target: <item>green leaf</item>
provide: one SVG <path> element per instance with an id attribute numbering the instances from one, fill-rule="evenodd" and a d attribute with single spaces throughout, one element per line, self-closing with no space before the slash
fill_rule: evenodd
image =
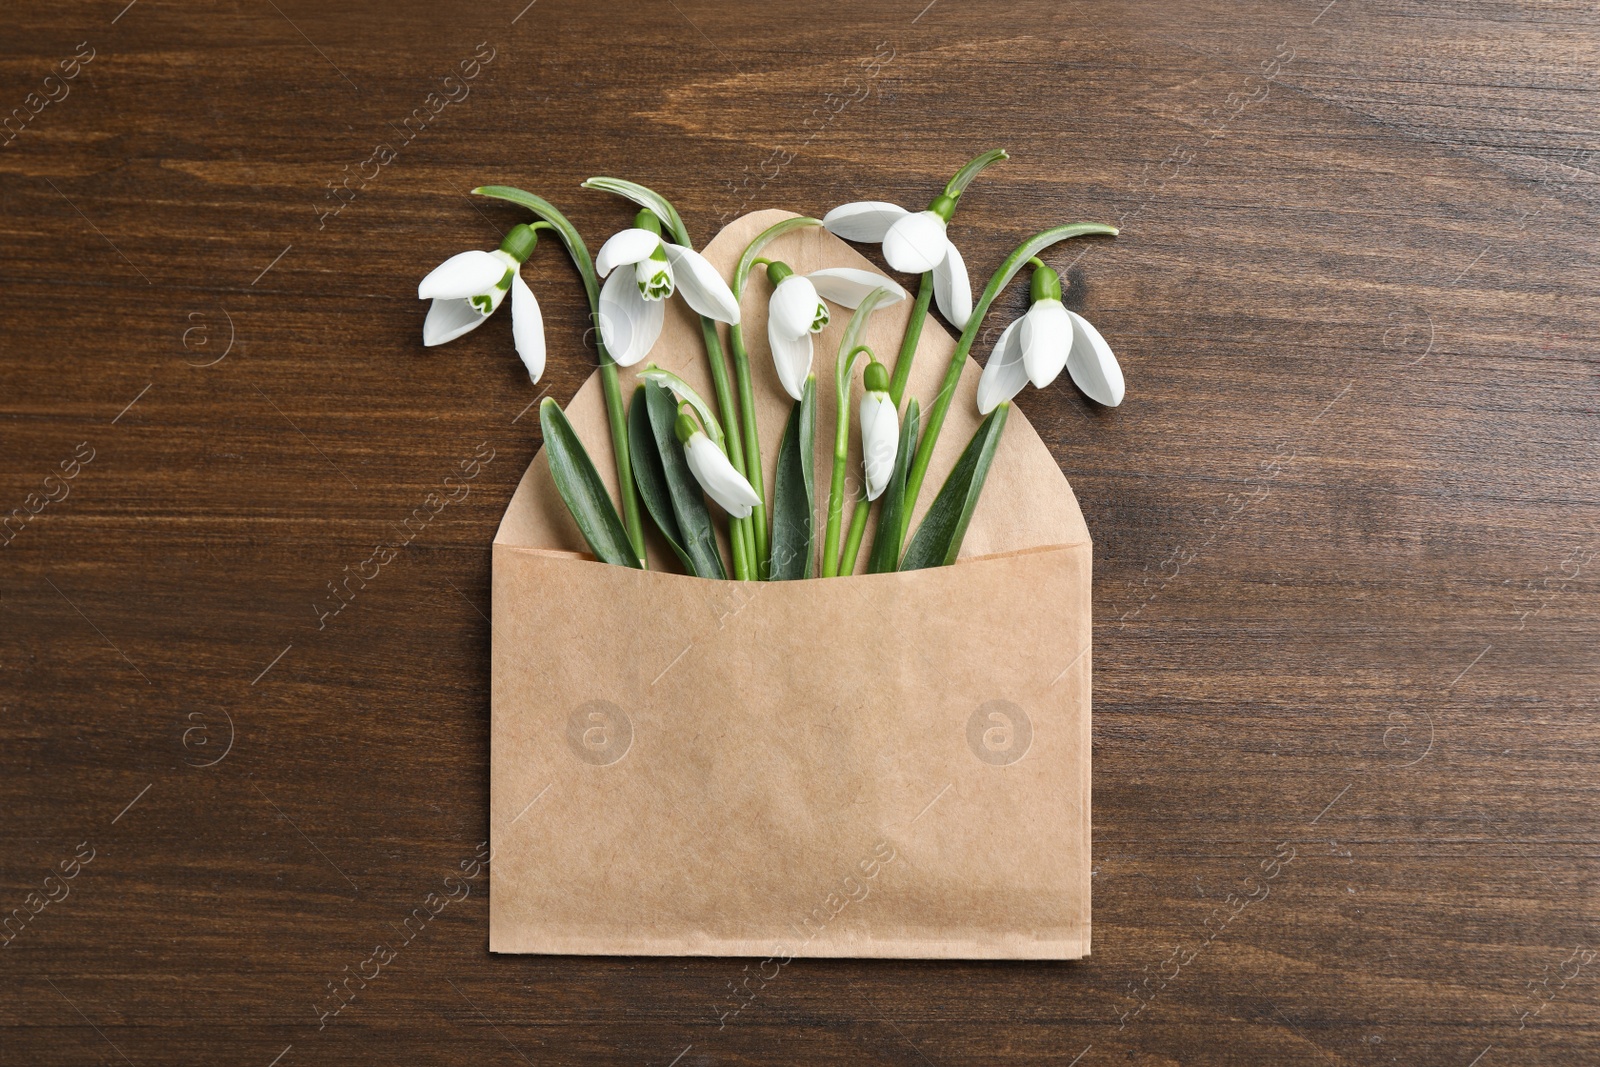
<path id="1" fill-rule="evenodd" d="M 723 429 L 708 403 L 678 375 L 660 368 L 652 363 L 637 375 L 639 379 L 664 388 L 692 407 L 710 439 L 726 451 L 726 439 Z"/>
<path id="2" fill-rule="evenodd" d="M 775 478 L 770 580 L 792 580 L 812 577 L 815 552 L 815 519 L 813 502 L 815 415 L 815 378 L 809 376 L 804 386 L 802 399 L 793 404 L 780 447 Z"/>
<path id="3" fill-rule="evenodd" d="M 986 152 L 968 162 L 948 182 L 945 189 L 945 195 L 959 197 L 973 180 L 988 166 L 1001 160 L 1009 159 L 1008 153 L 1003 148 Z"/>
<path id="4" fill-rule="evenodd" d="M 881 498 L 878 522 L 868 566 L 868 573 L 886 573 L 897 571 L 905 525 L 901 515 L 904 505 L 906 475 L 911 463 L 919 426 L 920 411 L 917 399 L 913 398 L 908 403 L 906 414 L 901 424 L 897 456 L 891 479 Z"/>
<path id="5" fill-rule="evenodd" d="M 557 488 L 589 546 L 600 561 L 611 564 L 639 568 L 640 564 L 606 489 L 584 448 L 560 407 L 552 397 L 541 401 L 540 419 L 549 466 Z"/>
<path id="6" fill-rule="evenodd" d="M 683 220 L 673 205 L 665 197 L 646 187 L 630 181 L 606 177 L 593 177 L 583 182 L 581 187 L 610 192 L 630 200 L 639 205 L 652 211 L 668 229 L 673 242 L 684 247 L 692 248 Z"/>
<path id="7" fill-rule="evenodd" d="M 731 288 L 736 297 L 741 297 L 749 275 L 754 265 L 754 261 L 767 244 L 779 237 L 802 228 L 821 226 L 821 221 L 811 217 L 798 217 L 782 220 L 757 235 L 746 248 L 735 268 L 733 282 Z"/>
<path id="8" fill-rule="evenodd" d="M 648 381 L 642 386 L 651 434 L 649 450 L 659 460 L 674 519 L 681 534 L 682 550 L 691 573 L 703 578 L 725 579 L 726 575 L 715 537 L 710 514 L 701 489 L 690 470 L 682 446 L 674 435 L 678 404 L 669 390 L 654 382 Z"/>
<path id="9" fill-rule="evenodd" d="M 674 512 L 662 460 L 651 425 L 644 385 L 636 389 L 628 411 L 628 425 L 633 475 L 646 509 L 671 549 L 691 574 L 696 573 L 694 563 L 682 546 L 682 534 Z"/>
<path id="10" fill-rule="evenodd" d="M 955 561 L 971 518 L 979 499 L 993 456 L 1002 434 L 1010 404 L 1002 403 L 982 422 L 934 501 L 912 541 L 900 568 L 906 571 L 950 564 Z"/>

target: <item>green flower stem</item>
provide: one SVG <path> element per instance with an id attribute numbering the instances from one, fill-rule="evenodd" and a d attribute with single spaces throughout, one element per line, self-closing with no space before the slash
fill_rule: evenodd
<path id="1" fill-rule="evenodd" d="M 916 300 L 911 311 L 890 383 L 889 394 L 898 409 L 912 368 L 922 331 L 934 293 L 932 271 L 922 274 Z M 848 575 L 852 573 L 871 509 L 871 504 L 863 499 L 857 503 L 853 513 L 840 565 L 841 573 Z"/>
<path id="2" fill-rule="evenodd" d="M 840 559 L 838 573 L 847 576 L 853 573 L 866 525 L 867 517 L 873 503 L 863 496 L 857 500 L 853 512 L 851 524 L 846 536 Z"/>
<path id="3" fill-rule="evenodd" d="M 908 319 L 906 330 L 895 365 L 889 391 L 892 401 L 899 407 L 912 369 L 916 352 L 934 293 L 932 271 L 922 273 L 916 300 Z M 962 167 L 945 186 L 942 199 L 945 203 L 947 223 L 954 212 L 956 202 L 973 180 L 986 168 L 996 162 L 1010 158 L 1004 149 L 995 149 L 977 156 Z M 842 573 L 851 574 L 871 509 L 870 502 L 863 501 L 858 503 L 853 514 L 841 567 Z"/>
<path id="4" fill-rule="evenodd" d="M 997 296 L 1028 260 L 1055 243 L 1078 236 L 1097 235 L 1115 236 L 1119 232 L 1116 227 L 1099 223 L 1076 223 L 1053 228 L 1035 235 L 1019 245 L 992 276 L 976 305 L 952 355 L 939 393 L 928 416 L 907 481 L 903 518 L 903 531 L 908 526 L 946 414 L 955 392 L 967 357 L 982 327 L 983 320 Z"/>
<path id="5" fill-rule="evenodd" d="M 729 344 L 739 401 L 741 424 L 734 428 L 736 434 L 742 434 L 744 451 L 747 461 L 747 479 L 760 501 L 754 507 L 748 521 L 753 540 L 751 547 L 755 578 L 766 581 L 770 567 L 767 510 L 754 397 L 747 352 L 741 328 L 737 323 L 729 326 Z"/>
<path id="6" fill-rule="evenodd" d="M 737 471 L 748 478 L 743 445 L 722 349 L 714 320 L 701 315 L 702 332 L 721 421 L 728 431 L 726 443 L 729 460 Z M 670 201 L 646 187 L 629 181 L 605 177 L 594 177 L 582 183 L 584 188 L 601 190 L 622 196 L 651 211 L 662 221 L 674 243 L 689 249 L 694 247 L 682 218 Z M 750 519 L 735 519 L 730 516 L 729 532 L 736 580 L 754 579 L 754 541 Z"/>
<path id="7" fill-rule="evenodd" d="M 908 319 L 905 333 L 891 378 L 889 393 L 896 406 L 900 404 L 914 361 L 916 351 L 934 293 L 934 284 L 932 271 L 922 273 L 917 296 Z"/>
<path id="8" fill-rule="evenodd" d="M 864 346 L 856 346 L 846 356 L 842 351 L 836 370 L 836 383 L 838 396 L 832 470 L 824 543 L 823 578 L 839 576 L 840 549 L 839 541 L 844 495 L 844 486 L 850 434 L 850 384 L 859 355 L 866 350 Z"/>
<path id="9" fill-rule="evenodd" d="M 720 420 L 727 429 L 725 444 L 729 460 L 737 471 L 748 478 L 743 447 L 724 358 L 715 320 L 701 316 L 701 327 Z M 739 519 L 730 516 L 730 542 L 736 580 L 751 580 L 756 578 L 754 564 L 754 541 L 749 518 Z"/>
<path id="10" fill-rule="evenodd" d="M 617 471 L 624 514 L 624 523 L 630 542 L 639 558 L 641 569 L 648 569 L 642 524 L 640 520 L 638 492 L 633 478 L 624 404 L 616 365 L 602 347 L 600 370 L 603 392 L 614 453 L 617 458 Z"/>
<path id="11" fill-rule="evenodd" d="M 848 457 L 850 414 L 850 384 L 858 354 L 867 350 L 859 341 L 872 312 L 892 295 L 889 290 L 880 287 L 867 296 L 856 309 L 847 325 L 835 369 L 837 398 L 836 429 L 831 483 L 824 541 L 823 577 L 833 577 L 839 575 L 839 535 L 843 508 L 845 470 Z"/>
<path id="12" fill-rule="evenodd" d="M 637 487 L 632 474 L 626 418 L 617 367 L 596 330 L 599 367 L 616 465 L 625 529 L 642 568 L 648 568 Z M 515 187 L 501 186 L 486 186 L 473 189 L 474 194 L 506 200 L 529 209 L 558 233 L 583 281 L 591 311 L 591 321 L 598 323 L 599 286 L 588 250 L 577 230 L 558 209 L 542 198 Z"/>
<path id="13" fill-rule="evenodd" d="M 747 464 L 746 476 L 762 503 L 757 504 L 750 517 L 756 577 L 764 581 L 770 576 L 770 550 L 759 432 L 747 351 L 741 325 L 734 324 L 729 326 L 729 346 L 733 362 L 742 419 L 740 427 Z M 801 217 L 783 220 L 759 234 L 747 247 L 736 267 L 731 288 L 736 300 L 741 301 L 749 274 L 756 264 L 766 262 L 757 255 L 774 238 L 798 229 L 822 225 L 819 219 Z"/>

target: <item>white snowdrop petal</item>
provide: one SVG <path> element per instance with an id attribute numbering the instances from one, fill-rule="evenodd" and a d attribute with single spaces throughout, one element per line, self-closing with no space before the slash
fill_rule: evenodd
<path id="1" fill-rule="evenodd" d="M 875 500 L 884 492 L 893 473 L 899 441 L 899 424 L 898 411 L 887 393 L 868 392 L 861 399 L 859 409 L 862 438 L 863 463 L 868 500 Z"/>
<path id="2" fill-rule="evenodd" d="M 501 280 L 507 269 L 505 262 L 490 252 L 475 250 L 460 253 L 447 259 L 432 271 L 418 285 L 418 299 L 459 299 L 488 292 Z"/>
<path id="3" fill-rule="evenodd" d="M 1022 319 L 1017 319 L 1005 328 L 989 357 L 979 381 L 977 393 L 977 403 L 980 414 L 987 415 L 1002 402 L 1011 400 L 1029 383 L 1018 338 L 1018 327 Z"/>
<path id="4" fill-rule="evenodd" d="M 877 243 L 883 240 L 891 225 L 908 214 L 905 209 L 891 203 L 876 201 L 867 201 L 844 204 L 829 211 L 822 220 L 825 227 L 836 236 L 849 241 Z"/>
<path id="5" fill-rule="evenodd" d="M 1119 406 L 1125 396 L 1125 381 L 1119 364 L 1110 347 L 1094 326 L 1078 314 L 1068 311 L 1074 330 L 1073 344 L 1067 363 L 1069 374 L 1078 388 L 1095 401 L 1109 407 Z"/>
<path id="6" fill-rule="evenodd" d="M 642 228 L 630 228 L 616 233 L 603 244 L 596 257 L 594 264 L 597 275 L 605 279 L 617 266 L 633 264 L 649 258 L 661 242 L 660 236 Z"/>
<path id="7" fill-rule="evenodd" d="M 673 266 L 678 290 L 697 313 L 730 324 L 738 324 L 740 320 L 739 306 L 726 282 L 712 265 L 698 252 L 678 245 L 664 244 L 665 252 Z"/>
<path id="8" fill-rule="evenodd" d="M 956 329 L 964 330 L 972 313 L 973 301 L 970 282 L 964 261 L 955 245 L 947 240 L 946 245 L 947 251 L 946 258 L 932 268 L 935 287 L 935 299 L 940 310 Z"/>
<path id="9" fill-rule="evenodd" d="M 738 518 L 747 517 L 760 500 L 749 483 L 734 467 L 722 450 L 701 432 L 695 432 L 685 446 L 686 459 L 691 471 L 706 493 L 732 516 Z"/>
<path id="10" fill-rule="evenodd" d="M 908 294 L 899 284 L 886 276 L 875 272 L 856 268 L 825 268 L 806 275 L 821 298 L 854 310 L 874 289 L 883 288 L 889 290 L 892 296 L 891 303 L 906 299 Z"/>
<path id="11" fill-rule="evenodd" d="M 1050 385 L 1066 365 L 1073 345 L 1074 329 L 1070 315 L 1058 300 L 1046 299 L 1035 303 L 1023 317 L 1019 333 L 1019 338 L 1025 370 L 1033 385 L 1039 389 Z"/>
<path id="12" fill-rule="evenodd" d="M 950 246 L 942 219 L 930 210 L 905 215 L 890 227 L 883 241 L 884 260 L 895 270 L 919 274 L 933 269 L 947 257 Z"/>
<path id="13" fill-rule="evenodd" d="M 811 281 L 800 275 L 791 275 L 782 280 L 774 290 L 769 303 L 769 330 L 775 327 L 787 335 L 794 336 L 809 332 L 816 315 L 820 298 Z"/>
<path id="14" fill-rule="evenodd" d="M 546 361 L 546 347 L 541 310 L 533 293 L 519 273 L 513 276 L 511 291 L 511 312 L 514 344 L 530 375 L 532 382 L 537 383 L 542 375 Z"/>
<path id="15" fill-rule="evenodd" d="M 487 316 L 481 313 L 467 300 L 463 299 L 435 299 L 430 306 L 423 328 L 424 345 L 431 347 L 451 341 L 475 329 L 485 321 Z"/>
<path id="16" fill-rule="evenodd" d="M 802 400 L 804 381 L 809 374 L 813 358 L 813 341 L 810 332 L 803 332 L 798 336 L 791 336 L 776 326 L 776 319 L 768 318 L 768 338 L 777 375 L 785 391 L 795 400 Z"/>
<path id="17" fill-rule="evenodd" d="M 661 332 L 664 315 L 664 301 L 645 301 L 639 291 L 631 271 L 616 271 L 605 282 L 600 294 L 598 326 L 601 338 L 613 360 L 621 367 L 633 366 L 647 355 Z"/>

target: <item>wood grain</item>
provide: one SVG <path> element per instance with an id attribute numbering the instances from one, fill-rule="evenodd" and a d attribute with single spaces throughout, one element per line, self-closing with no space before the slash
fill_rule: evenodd
<path id="1" fill-rule="evenodd" d="M 67 863 L 79 873 L 0 950 L 0 1057 L 9 1063 L 1078 1063 L 1568 1064 L 1600 1060 L 1598 501 L 1597 27 L 1592 4 L 1334 0 L 1182 5 L 1047 4 L 589 5 L 558 0 L 460 5 L 28 0 L 0 11 L 0 114 L 25 115 L 0 135 L 0 509 L 37 509 L 0 550 L 1 907 L 10 915 Z M 1117 348 L 1131 388 L 1121 409 L 1099 411 L 1065 386 L 1020 401 L 1073 483 L 1096 541 L 1095 955 L 1075 965 L 796 961 L 726 1028 L 716 1021 L 749 961 L 489 957 L 483 884 L 436 916 L 342 1012 L 318 1026 L 327 995 L 479 848 L 487 826 L 488 545 L 512 488 L 540 442 L 505 320 L 441 349 L 423 350 L 415 280 L 448 253 L 493 243 L 517 214 L 467 197 L 472 185 L 505 180 L 551 196 L 596 244 L 630 213 L 577 183 L 595 172 L 631 177 L 671 193 L 698 240 L 756 206 L 816 212 L 851 199 L 921 202 L 967 157 L 999 144 L 1013 153 L 964 198 L 957 237 L 980 279 L 1024 233 L 1067 218 L 1120 222 L 1122 237 L 1057 256 L 1079 308 Z M 483 445 L 493 461 L 349 606 L 320 628 L 312 603 Z M 580 288 L 554 255 L 530 268 L 552 339 L 548 393 L 565 401 L 589 372 Z M 430 92 L 460 97 L 416 127 Z"/>

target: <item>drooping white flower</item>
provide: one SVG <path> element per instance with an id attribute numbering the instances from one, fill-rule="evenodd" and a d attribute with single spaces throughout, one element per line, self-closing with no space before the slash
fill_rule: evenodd
<path id="1" fill-rule="evenodd" d="M 884 258 L 893 269 L 913 273 L 933 272 L 936 302 L 941 312 L 958 329 L 964 329 L 971 314 L 973 303 L 970 283 L 961 253 L 947 237 L 946 229 L 955 205 L 954 198 L 943 194 L 925 211 L 911 212 L 892 203 L 873 201 L 849 203 L 832 209 L 822 219 L 829 231 L 846 240 L 882 244 Z"/>
<path id="2" fill-rule="evenodd" d="M 864 377 L 865 391 L 859 406 L 864 471 L 868 500 L 875 500 L 884 492 L 892 476 L 896 462 L 900 433 L 898 411 L 888 392 L 889 378 L 883 365 L 875 360 L 868 364 Z"/>
<path id="3" fill-rule="evenodd" d="M 1030 308 L 1022 317 L 1010 323 L 1002 333 L 980 378 L 977 399 L 980 413 L 986 414 L 1021 391 L 1030 381 L 1039 389 L 1051 384 L 1065 366 L 1077 387 L 1092 399 L 1110 408 L 1121 404 L 1125 394 L 1125 380 L 1111 348 L 1091 323 L 1062 305 L 1059 275 L 1036 260 Z"/>
<path id="4" fill-rule="evenodd" d="M 479 327 L 510 293 L 514 344 L 533 381 L 537 383 L 545 368 L 546 350 L 541 311 L 532 291 L 520 277 L 520 269 L 537 243 L 537 233 L 525 223 L 513 228 L 495 252 L 469 251 L 452 256 L 429 273 L 418 285 L 418 298 L 432 300 L 423 328 L 424 345 L 431 347 L 451 341 Z"/>
<path id="5" fill-rule="evenodd" d="M 905 291 L 895 282 L 874 272 L 851 268 L 826 268 L 807 275 L 796 275 L 785 263 L 773 262 L 767 268 L 768 276 L 775 286 L 769 302 L 768 338 L 777 374 L 786 392 L 796 400 L 802 399 L 804 383 L 810 372 L 813 358 L 812 335 L 824 329 L 830 321 L 827 300 L 853 310 L 872 292 L 880 288 L 889 289 L 893 302 L 905 298 Z"/>
<path id="6" fill-rule="evenodd" d="M 734 518 L 747 518 L 761 500 L 745 477 L 736 470 L 723 449 L 711 440 L 685 408 L 680 410 L 675 429 L 676 436 L 684 448 L 686 460 L 691 472 L 704 491 Z"/>
<path id="7" fill-rule="evenodd" d="M 618 232 L 606 241 L 595 258 L 596 274 L 606 279 L 599 296 L 599 330 L 610 356 L 619 366 L 632 366 L 651 350 L 662 329 L 665 299 L 678 291 L 697 313 L 730 324 L 739 322 L 739 308 L 728 285 L 700 252 L 664 241 L 657 230 L 642 225 Z M 653 215 L 641 211 L 640 221 L 658 227 Z"/>

